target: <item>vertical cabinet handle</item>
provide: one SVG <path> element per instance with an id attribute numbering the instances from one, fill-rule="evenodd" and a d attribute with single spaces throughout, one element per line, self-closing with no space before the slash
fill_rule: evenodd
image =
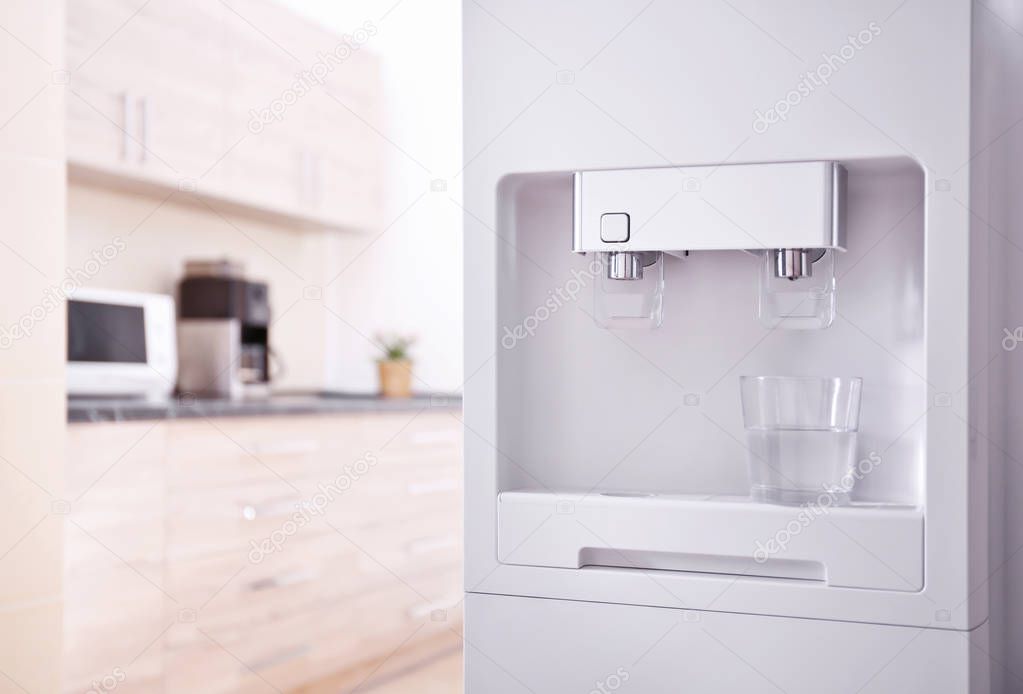
<path id="1" fill-rule="evenodd" d="M 140 163 L 144 163 L 147 158 L 149 135 L 149 106 L 148 97 L 140 97 L 138 100 L 138 130 L 140 143 L 138 159 Z"/>
<path id="2" fill-rule="evenodd" d="M 122 116 L 122 159 L 125 161 L 133 161 L 137 155 L 137 145 L 133 133 L 137 131 L 137 119 L 138 111 L 136 98 L 129 92 L 126 91 L 121 94 Z"/>
<path id="3" fill-rule="evenodd" d="M 322 192 L 321 175 L 322 162 L 320 156 L 308 150 L 301 150 L 299 159 L 300 163 L 299 180 L 299 198 L 304 203 L 316 207 L 320 206 Z"/>
<path id="4" fill-rule="evenodd" d="M 145 163 L 149 128 L 148 99 L 144 97 L 139 97 L 128 91 L 121 93 L 122 121 L 122 161 Z"/>

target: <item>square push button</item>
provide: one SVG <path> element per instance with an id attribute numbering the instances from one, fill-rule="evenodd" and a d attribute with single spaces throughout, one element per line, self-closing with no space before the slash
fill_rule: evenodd
<path id="1" fill-rule="evenodd" d="M 629 241 L 630 231 L 630 218 L 628 214 L 624 213 L 606 213 L 601 216 L 601 229 L 600 233 L 601 241 L 607 243 L 617 243 Z"/>

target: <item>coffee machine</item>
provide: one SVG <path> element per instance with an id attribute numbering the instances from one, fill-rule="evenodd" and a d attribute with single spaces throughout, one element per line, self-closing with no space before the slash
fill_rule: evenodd
<path id="1" fill-rule="evenodd" d="M 230 261 L 190 261 L 186 263 L 185 275 L 179 284 L 179 391 L 208 396 L 234 397 L 268 394 L 270 376 L 270 355 L 269 340 L 270 312 L 267 283 L 246 280 L 242 266 Z"/>

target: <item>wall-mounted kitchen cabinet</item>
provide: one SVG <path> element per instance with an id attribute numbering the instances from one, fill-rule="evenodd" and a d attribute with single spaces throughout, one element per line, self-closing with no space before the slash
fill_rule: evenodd
<path id="1" fill-rule="evenodd" d="M 296 227 L 366 229 L 378 223 L 382 172 L 379 134 L 380 86 L 378 61 L 366 46 L 376 28 L 347 37 L 335 35 L 268 0 L 234 0 L 229 4 L 214 0 L 69 0 L 67 48 L 71 93 L 68 99 L 68 156 L 72 180 L 198 200 L 221 212 L 241 212 L 278 220 Z"/>

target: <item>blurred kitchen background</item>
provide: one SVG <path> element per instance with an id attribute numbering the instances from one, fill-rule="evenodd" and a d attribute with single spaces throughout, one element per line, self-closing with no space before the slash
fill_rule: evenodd
<path id="1" fill-rule="evenodd" d="M 10 0 L 0 10 L 0 199 L 10 224 L 0 245 L 0 286 L 8 291 L 0 315 L 0 482 L 4 511 L 0 547 L 0 692 L 461 692 L 461 496 L 462 276 L 460 3 L 455 0 Z"/>
<path id="2" fill-rule="evenodd" d="M 172 294 L 188 259 L 229 258 L 244 263 L 246 275 L 267 283 L 273 312 L 272 344 L 286 367 L 276 386 L 375 393 L 377 386 L 375 334 L 382 332 L 415 334 L 417 388 L 449 393 L 461 387 L 461 211 L 458 200 L 461 168 L 460 29 L 458 2 L 286 0 L 184 0 L 66 0 L 69 79 L 67 145 L 69 165 L 67 265 L 76 269 L 117 235 L 124 239 L 126 250 L 87 282 L 86 286 Z"/>

